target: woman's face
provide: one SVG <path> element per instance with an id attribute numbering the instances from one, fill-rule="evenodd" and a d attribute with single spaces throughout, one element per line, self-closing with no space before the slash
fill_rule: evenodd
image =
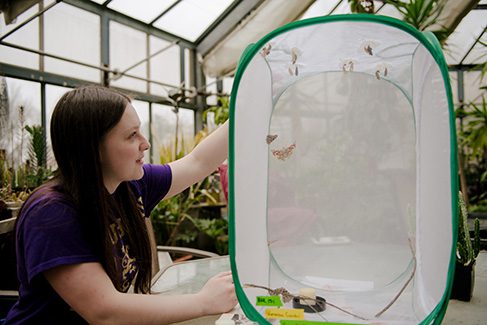
<path id="1" fill-rule="evenodd" d="M 100 146 L 100 155 L 104 184 L 109 193 L 113 193 L 121 182 L 139 179 L 143 176 L 143 165 L 144 151 L 148 150 L 150 145 L 146 139 L 140 132 L 140 120 L 133 106 L 129 102 L 120 120 L 102 139 Z"/>

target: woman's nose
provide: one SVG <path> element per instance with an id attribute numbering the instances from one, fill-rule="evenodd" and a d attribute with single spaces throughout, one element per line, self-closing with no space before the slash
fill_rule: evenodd
<path id="1" fill-rule="evenodd" d="M 145 137 L 143 137 L 143 141 L 141 145 L 141 150 L 144 151 L 148 150 L 150 148 L 150 144 Z"/>

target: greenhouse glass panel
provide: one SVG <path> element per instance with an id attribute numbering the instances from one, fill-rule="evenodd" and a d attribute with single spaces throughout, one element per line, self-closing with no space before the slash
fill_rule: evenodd
<path id="1" fill-rule="evenodd" d="M 32 21 L 4 39 L 5 42 L 36 50 L 39 50 L 39 19 L 37 18 Z M 28 68 L 35 69 L 39 69 L 39 55 L 21 50 L 16 49 L 2 45 L 0 45 L 0 62 L 7 63 Z M 16 18 L 16 23 L 5 25 L 3 14 L 0 14 L 0 33 L 2 36 L 9 32 L 18 26 L 18 25 L 32 16 L 38 11 L 38 5 L 37 4 Z"/>
<path id="2" fill-rule="evenodd" d="M 309 18 L 323 16 L 331 14 L 346 14 L 351 13 L 350 4 L 346 1 L 341 1 L 317 0 L 304 14 L 300 20 Z M 388 5 L 383 6 L 383 1 L 374 1 L 374 7 L 377 13 L 377 14 L 384 15 L 396 18 L 400 18 L 402 16 L 400 14 L 394 6 Z M 339 2 L 341 4 L 337 7 L 336 7 Z"/>
<path id="3" fill-rule="evenodd" d="M 234 78 L 232 77 L 227 77 L 216 79 L 217 78 L 206 77 L 206 91 L 209 95 L 207 98 L 207 104 L 210 105 L 217 105 L 218 103 L 218 97 L 221 95 L 218 95 L 217 86 L 217 80 L 221 80 L 222 84 L 222 88 L 221 93 L 222 95 L 227 94 L 228 96 L 231 92 L 233 84 Z"/>
<path id="4" fill-rule="evenodd" d="M 174 161 L 174 146 L 176 127 L 176 115 L 174 112 L 172 107 L 159 104 L 152 104 L 152 126 L 151 124 L 153 140 L 152 144 L 153 148 L 152 150 L 153 154 L 152 161 L 155 163 L 162 163 L 166 158 L 166 161 Z"/>
<path id="5" fill-rule="evenodd" d="M 176 44 L 171 45 L 171 43 L 165 40 L 150 35 L 150 51 L 151 55 L 165 49 L 164 51 L 154 56 L 150 60 L 150 80 L 156 81 L 170 85 L 179 86 L 181 81 L 180 72 L 180 47 Z M 168 87 L 152 83 L 150 84 L 150 92 L 155 95 L 162 96 L 167 96 Z"/>
<path id="6" fill-rule="evenodd" d="M 349 1 L 341 1 L 341 2 L 338 7 L 334 10 L 332 14 L 347 14 L 351 12 L 350 5 L 348 2 Z"/>
<path id="7" fill-rule="evenodd" d="M 25 128 L 27 125 L 32 126 L 41 124 L 40 83 L 11 78 L 4 78 L 2 82 L 3 93 L 1 97 L 9 99 L 2 102 L 3 110 L 9 112 L 3 116 L 0 143 L 0 149 L 5 151 L 8 168 L 9 167 L 17 169 L 21 163 L 26 162 L 29 158 L 29 135 Z"/>
<path id="8" fill-rule="evenodd" d="M 181 152 L 188 153 L 193 146 L 194 130 L 194 111 L 187 109 L 179 108 L 179 113 L 175 115 L 173 107 L 157 104 L 153 104 L 152 109 L 152 114 L 153 118 L 152 123 L 153 147 L 153 163 L 166 162 L 175 160 L 176 129 L 178 130 L 177 145 L 177 152 Z"/>
<path id="9" fill-rule="evenodd" d="M 110 20 L 110 65 L 111 69 L 116 69 L 122 72 L 137 63 L 143 60 L 147 57 L 146 48 L 146 41 L 147 37 L 145 33 L 139 31 L 116 22 Z M 124 76 L 122 76 L 118 79 L 112 79 L 111 84 L 113 86 L 143 92 L 147 92 L 147 82 L 142 80 Z M 142 78 L 147 78 L 147 66 L 146 61 L 127 71 L 127 74 Z"/>
<path id="10" fill-rule="evenodd" d="M 136 111 L 141 123 L 140 130 L 141 134 L 149 141 L 150 137 L 150 120 L 149 103 L 144 101 L 132 100 L 132 104 Z M 150 150 L 146 150 L 144 153 L 144 159 L 145 163 L 150 163 Z"/>
<path id="11" fill-rule="evenodd" d="M 50 123 L 51 119 L 55 106 L 61 97 L 67 92 L 71 90 L 71 88 L 64 87 L 52 85 L 46 85 L 46 120 L 47 150 L 47 166 L 53 169 L 58 168 L 52 151 L 52 147 L 50 133 Z"/>
<path id="12" fill-rule="evenodd" d="M 206 80 L 206 85 L 205 90 L 206 92 L 216 94 L 217 90 L 217 86 L 216 83 L 217 79 L 216 78 L 208 77 L 207 75 Z M 208 96 L 206 100 L 208 105 L 214 106 L 212 105 L 217 105 L 217 96 L 215 95 L 210 95 L 212 96 Z"/>
<path id="13" fill-rule="evenodd" d="M 134 18 L 142 21 L 146 23 L 149 23 L 157 17 L 161 13 L 173 4 L 177 0 L 141 0 L 137 1 L 129 0 L 114 0 L 109 3 L 107 7 Z"/>
<path id="14" fill-rule="evenodd" d="M 46 12 L 44 21 L 45 27 L 45 52 L 95 66 L 100 66 L 100 18 L 99 16 L 63 3 L 60 3 Z M 100 82 L 101 70 L 48 57 L 45 57 L 45 71 L 94 82 Z"/>
<path id="15" fill-rule="evenodd" d="M 231 0 L 187 0 L 181 2 L 155 22 L 154 26 L 191 41 L 195 41 L 223 12 L 233 1 Z"/>
<path id="16" fill-rule="evenodd" d="M 466 50 L 470 48 L 486 26 L 478 22 L 485 21 L 485 14 L 484 10 L 471 10 L 464 18 L 457 27 L 453 33 L 449 36 L 446 48 L 444 52 L 448 64 L 452 65 L 455 64 L 459 64 L 461 60 L 466 54 Z"/>
<path id="17" fill-rule="evenodd" d="M 308 9 L 303 15 L 301 19 L 305 19 L 315 17 L 326 15 L 330 13 L 331 11 L 336 5 L 338 1 L 320 0 L 316 0 Z"/>
<path id="18" fill-rule="evenodd" d="M 44 8 L 45 8 L 50 5 L 55 3 L 56 2 L 60 2 L 56 0 L 44 0 Z"/>
<path id="19" fill-rule="evenodd" d="M 486 62 L 487 61 L 487 32 L 484 32 L 480 39 L 476 44 L 474 47 L 465 59 L 463 63 L 466 64 L 481 64 Z M 481 44 L 480 42 L 484 43 L 485 45 Z"/>
<path id="20" fill-rule="evenodd" d="M 384 15 L 391 17 L 398 18 L 396 19 L 401 19 L 402 17 L 400 13 L 394 6 L 390 5 L 384 5 L 377 13 L 377 14 Z M 375 1 L 375 10 L 377 11 L 382 5 L 382 3 Z"/>
<path id="21" fill-rule="evenodd" d="M 464 80 L 465 98 L 464 102 L 467 103 L 471 102 L 480 103 L 482 100 L 482 94 L 485 98 L 487 100 L 486 92 L 485 89 L 479 89 L 487 86 L 487 77 L 481 78 L 481 71 L 469 71 L 464 73 Z"/>
<path id="22" fill-rule="evenodd" d="M 194 120 L 194 111 L 190 109 L 180 108 L 179 111 L 179 127 L 180 131 L 179 135 L 184 142 L 194 146 L 195 127 Z"/>
<path id="23" fill-rule="evenodd" d="M 150 121 L 149 114 L 149 103 L 144 101 L 134 100 L 132 100 L 132 105 L 135 109 L 139 118 L 141 123 L 140 130 L 141 134 L 147 139 L 149 139 L 149 119 Z"/>
<path id="24" fill-rule="evenodd" d="M 226 93 L 230 94 L 233 86 L 234 78 L 232 77 L 227 77 L 223 79 L 223 92 Z"/>

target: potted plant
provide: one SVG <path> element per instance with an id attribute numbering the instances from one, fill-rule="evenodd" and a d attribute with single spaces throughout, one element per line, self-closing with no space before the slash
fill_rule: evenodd
<path id="1" fill-rule="evenodd" d="M 15 191 L 13 188 L 14 182 L 18 175 L 15 170 L 11 170 L 6 166 L 4 150 L 0 150 L 0 221 L 14 218 L 19 210 L 21 205 L 28 195 L 27 191 Z"/>
<path id="2" fill-rule="evenodd" d="M 178 195 L 160 202 L 151 213 L 151 218 L 156 238 L 158 244 L 169 246 L 180 246 L 193 247 L 209 251 L 215 251 L 220 254 L 226 254 L 228 250 L 227 246 L 228 238 L 227 233 L 228 221 L 221 217 L 221 208 L 226 205 L 225 198 L 221 187 L 219 171 L 216 171 L 203 180 L 193 185 Z M 192 141 L 187 141 L 176 131 L 173 141 L 161 147 L 159 151 L 160 164 L 167 163 L 184 156 L 188 153 L 205 137 L 209 134 L 208 124 L 219 125 L 223 123 L 228 119 L 229 111 L 229 97 L 219 97 L 217 105 L 206 109 L 203 113 L 203 121 L 207 126 L 197 133 Z"/>
<path id="3" fill-rule="evenodd" d="M 486 193 L 487 185 L 487 101 L 484 94 L 480 103 L 471 102 L 461 106 L 457 109 L 456 113 L 461 123 L 459 134 L 458 133 L 459 142 L 462 146 L 459 157 L 460 166 L 463 178 L 461 180 L 466 203 L 470 212 L 487 212 L 487 197 Z"/>
<path id="4" fill-rule="evenodd" d="M 226 220 L 221 220 L 220 207 L 225 204 L 221 202 L 220 187 L 218 180 L 218 171 L 215 172 L 199 182 L 193 185 L 178 195 L 162 201 L 155 207 L 151 214 L 151 218 L 156 238 L 156 242 L 161 245 L 193 247 L 210 251 L 218 251 L 216 242 L 220 239 L 215 234 L 215 229 L 222 229 L 220 222 L 228 223 Z M 174 150 L 175 142 L 165 146 L 160 149 L 160 163 L 166 163 L 182 157 L 194 148 L 207 134 L 207 128 L 197 134 L 193 141 L 187 142 L 181 139 L 180 147 L 178 151 Z M 216 219 L 221 221 L 210 222 L 211 219 Z M 224 231 L 220 231 L 219 235 L 222 235 Z M 218 211 L 217 216 L 214 211 Z"/>
<path id="5" fill-rule="evenodd" d="M 462 193 L 459 191 L 458 200 L 459 207 L 458 222 L 457 257 L 453 284 L 450 299 L 455 299 L 463 301 L 470 301 L 472 297 L 475 280 L 475 262 L 480 250 L 480 237 L 479 222 L 478 218 L 474 220 L 474 237 L 473 244 L 471 238 L 467 220 L 468 214 L 464 199 Z"/>

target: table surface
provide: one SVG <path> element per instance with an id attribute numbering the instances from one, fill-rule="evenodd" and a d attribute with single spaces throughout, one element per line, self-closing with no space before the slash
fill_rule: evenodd
<path id="1" fill-rule="evenodd" d="M 152 286 L 152 294 L 158 294 L 171 295 L 195 293 L 199 291 L 210 278 L 218 273 L 230 270 L 230 265 L 229 256 L 221 256 L 217 257 L 207 258 L 177 263 L 173 264 L 166 268 L 158 272 L 154 278 Z M 214 324 L 217 319 L 219 319 L 220 315 L 213 315 L 186 321 L 176 324 L 185 325 L 203 325 Z"/>
<path id="2" fill-rule="evenodd" d="M 155 293 L 172 295 L 177 294 L 197 293 L 211 277 L 221 272 L 228 271 L 230 270 L 230 265 L 229 256 L 217 256 L 219 257 L 206 258 L 182 262 L 173 264 L 158 272 L 154 278 L 152 286 L 152 292 Z"/>

